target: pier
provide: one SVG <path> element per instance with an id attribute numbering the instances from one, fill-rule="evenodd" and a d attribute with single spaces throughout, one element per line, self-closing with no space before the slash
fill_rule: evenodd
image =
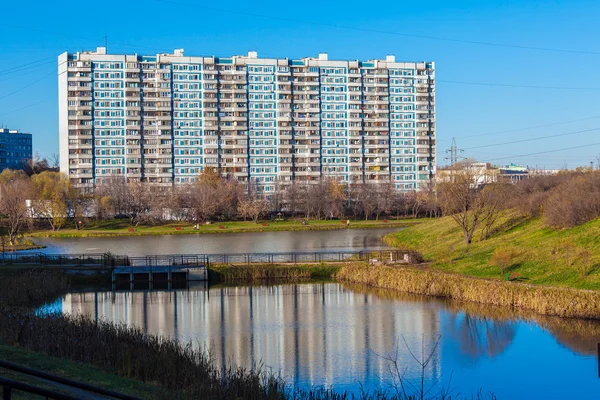
<path id="1" fill-rule="evenodd" d="M 208 278 L 207 267 L 208 269 L 208 258 L 204 255 L 167 255 L 165 256 L 125 257 L 126 265 L 117 265 L 112 268 L 112 284 L 114 289 L 118 286 L 122 287 L 125 284 L 129 284 L 133 289 L 133 285 L 137 283 L 147 283 L 151 290 L 156 282 L 161 285 L 167 284 L 169 290 L 174 282 L 183 282 L 206 281 Z"/>

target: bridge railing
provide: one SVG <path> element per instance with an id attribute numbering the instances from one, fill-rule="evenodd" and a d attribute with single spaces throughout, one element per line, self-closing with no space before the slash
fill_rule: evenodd
<path id="1" fill-rule="evenodd" d="M 406 250 L 390 249 L 388 250 L 364 251 L 333 251 L 311 252 L 291 252 L 269 253 L 255 253 L 213 254 L 206 255 L 209 263 L 218 264 L 248 264 L 261 263 L 265 264 L 286 263 L 310 263 L 355 261 L 364 261 L 372 263 L 398 263 L 400 262 L 413 263 L 421 260 L 417 252 Z"/>
<path id="2" fill-rule="evenodd" d="M 94 267 L 111 266 L 111 258 L 115 259 L 123 256 L 113 256 L 106 254 L 99 253 L 77 254 L 49 254 L 38 252 L 36 253 L 5 253 L 0 256 L 0 264 L 28 265 L 61 266 L 74 266 L 81 267 L 85 266 Z"/>
<path id="3" fill-rule="evenodd" d="M 416 252 L 408 250 L 392 249 L 381 249 L 383 250 L 357 251 L 286 252 L 252 253 L 191 254 L 167 255 L 153 255 L 138 257 L 108 254 L 49 254 L 41 253 L 3 254 L 0 258 L 0 264 L 52 266 L 65 267 L 112 268 L 121 267 L 178 267 L 182 268 L 207 266 L 211 263 L 222 264 L 241 264 L 310 263 L 355 261 L 363 261 L 371 263 L 414 263 L 420 261 L 420 255 Z"/>

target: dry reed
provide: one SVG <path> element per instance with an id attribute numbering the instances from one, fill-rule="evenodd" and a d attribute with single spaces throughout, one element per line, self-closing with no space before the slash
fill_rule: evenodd
<path id="1" fill-rule="evenodd" d="M 596 291 L 530 285 L 521 283 L 490 280 L 463 276 L 456 274 L 451 274 L 433 270 L 405 267 L 370 266 L 355 263 L 342 267 L 335 276 L 338 281 L 358 283 L 373 287 L 396 290 L 408 293 L 503 306 L 528 309 L 532 310 L 540 314 L 574 318 L 600 319 L 600 293 Z"/>
<path id="2" fill-rule="evenodd" d="M 262 264 L 254 265 L 220 265 L 212 266 L 209 270 L 209 280 L 212 282 L 241 283 L 251 283 L 275 281 L 280 282 L 296 282 L 308 280 L 312 277 L 311 269 L 304 266 L 292 265 Z"/>
<path id="3" fill-rule="evenodd" d="M 0 306 L 23 307 L 39 305 L 65 291 L 69 286 L 68 280 L 64 274 L 54 270 L 28 269 L 20 270 L 3 270 L 0 276 Z"/>

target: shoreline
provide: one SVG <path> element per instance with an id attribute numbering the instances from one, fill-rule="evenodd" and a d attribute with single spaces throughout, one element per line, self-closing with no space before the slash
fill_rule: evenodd
<path id="1" fill-rule="evenodd" d="M 538 314 L 562 317 L 600 320 L 600 291 L 527 284 L 516 282 L 495 280 L 466 276 L 461 274 L 444 272 L 427 268 L 409 267 L 368 266 L 356 264 L 349 264 L 342 267 L 334 276 L 335 281 L 361 284 L 369 287 L 392 290 L 399 292 L 505 307 L 530 310 Z"/>
<path id="2" fill-rule="evenodd" d="M 4 251 L 6 253 L 11 253 L 23 251 L 34 250 L 47 248 L 47 246 L 43 245 L 37 245 L 34 244 L 30 245 L 24 245 L 12 246 L 8 248 L 5 248 Z"/>
<path id="3" fill-rule="evenodd" d="M 295 231 L 320 231 L 350 229 L 359 229 L 406 228 L 421 222 L 415 220 L 391 221 L 387 222 L 367 221 L 353 221 L 349 227 L 337 220 L 335 223 L 311 222 L 307 225 L 302 225 L 298 222 L 293 224 L 289 223 L 278 226 L 278 223 L 256 224 L 256 226 L 237 226 L 238 222 L 230 223 L 203 225 L 198 229 L 194 229 L 193 226 L 183 225 L 179 228 L 173 225 L 158 227 L 135 227 L 134 231 L 122 230 L 111 231 L 107 229 L 72 230 L 56 231 L 39 231 L 26 234 L 27 238 L 78 238 L 111 237 L 165 236 L 182 235 L 193 235 L 239 233 L 268 232 Z"/>

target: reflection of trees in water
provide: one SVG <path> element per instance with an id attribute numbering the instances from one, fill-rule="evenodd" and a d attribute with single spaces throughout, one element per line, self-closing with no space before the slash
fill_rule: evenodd
<path id="1" fill-rule="evenodd" d="M 558 343 L 579 354 L 584 355 L 597 355 L 597 344 L 600 337 L 600 321 L 590 320 L 566 319 L 556 317 L 538 316 L 535 319 L 537 323 L 552 334 L 556 339 Z"/>
<path id="2" fill-rule="evenodd" d="M 494 357 L 500 354 L 508 347 L 515 337 L 516 327 L 514 322 L 510 321 L 502 321 L 487 317 L 478 316 L 467 313 L 455 313 L 450 316 L 449 331 L 451 337 L 460 343 L 461 352 L 466 355 L 470 356 L 474 359 L 484 356 Z"/>
<path id="3" fill-rule="evenodd" d="M 600 321 L 579 319 L 572 319 L 541 315 L 529 310 L 508 308 L 476 303 L 464 302 L 407 294 L 390 290 L 369 288 L 358 285 L 351 285 L 343 284 L 352 290 L 371 293 L 383 298 L 418 302 L 429 301 L 442 308 L 446 309 L 456 318 L 458 314 L 464 314 L 462 318 L 470 318 L 462 322 L 463 326 L 458 326 L 462 332 L 458 335 L 466 335 L 465 343 L 470 343 L 464 350 L 466 354 L 473 354 L 477 349 L 481 350 L 485 349 L 482 354 L 498 355 L 502 352 L 514 337 L 517 321 L 530 322 L 534 323 L 550 333 L 557 341 L 561 345 L 581 355 L 596 355 L 598 338 L 600 338 Z M 475 340 L 483 331 L 486 343 L 476 344 Z M 503 342 L 510 337 L 508 343 Z"/>
<path id="4" fill-rule="evenodd" d="M 491 318 L 497 321 L 520 321 L 534 323 L 551 334 L 557 341 L 561 345 L 581 355 L 595 355 L 597 351 L 596 347 L 600 333 L 600 321 L 557 317 L 538 314 L 532 311 L 520 309 L 513 309 L 506 307 L 491 306 L 475 303 L 464 303 L 445 300 L 446 306 L 453 313 L 463 313 L 480 318 Z"/>

